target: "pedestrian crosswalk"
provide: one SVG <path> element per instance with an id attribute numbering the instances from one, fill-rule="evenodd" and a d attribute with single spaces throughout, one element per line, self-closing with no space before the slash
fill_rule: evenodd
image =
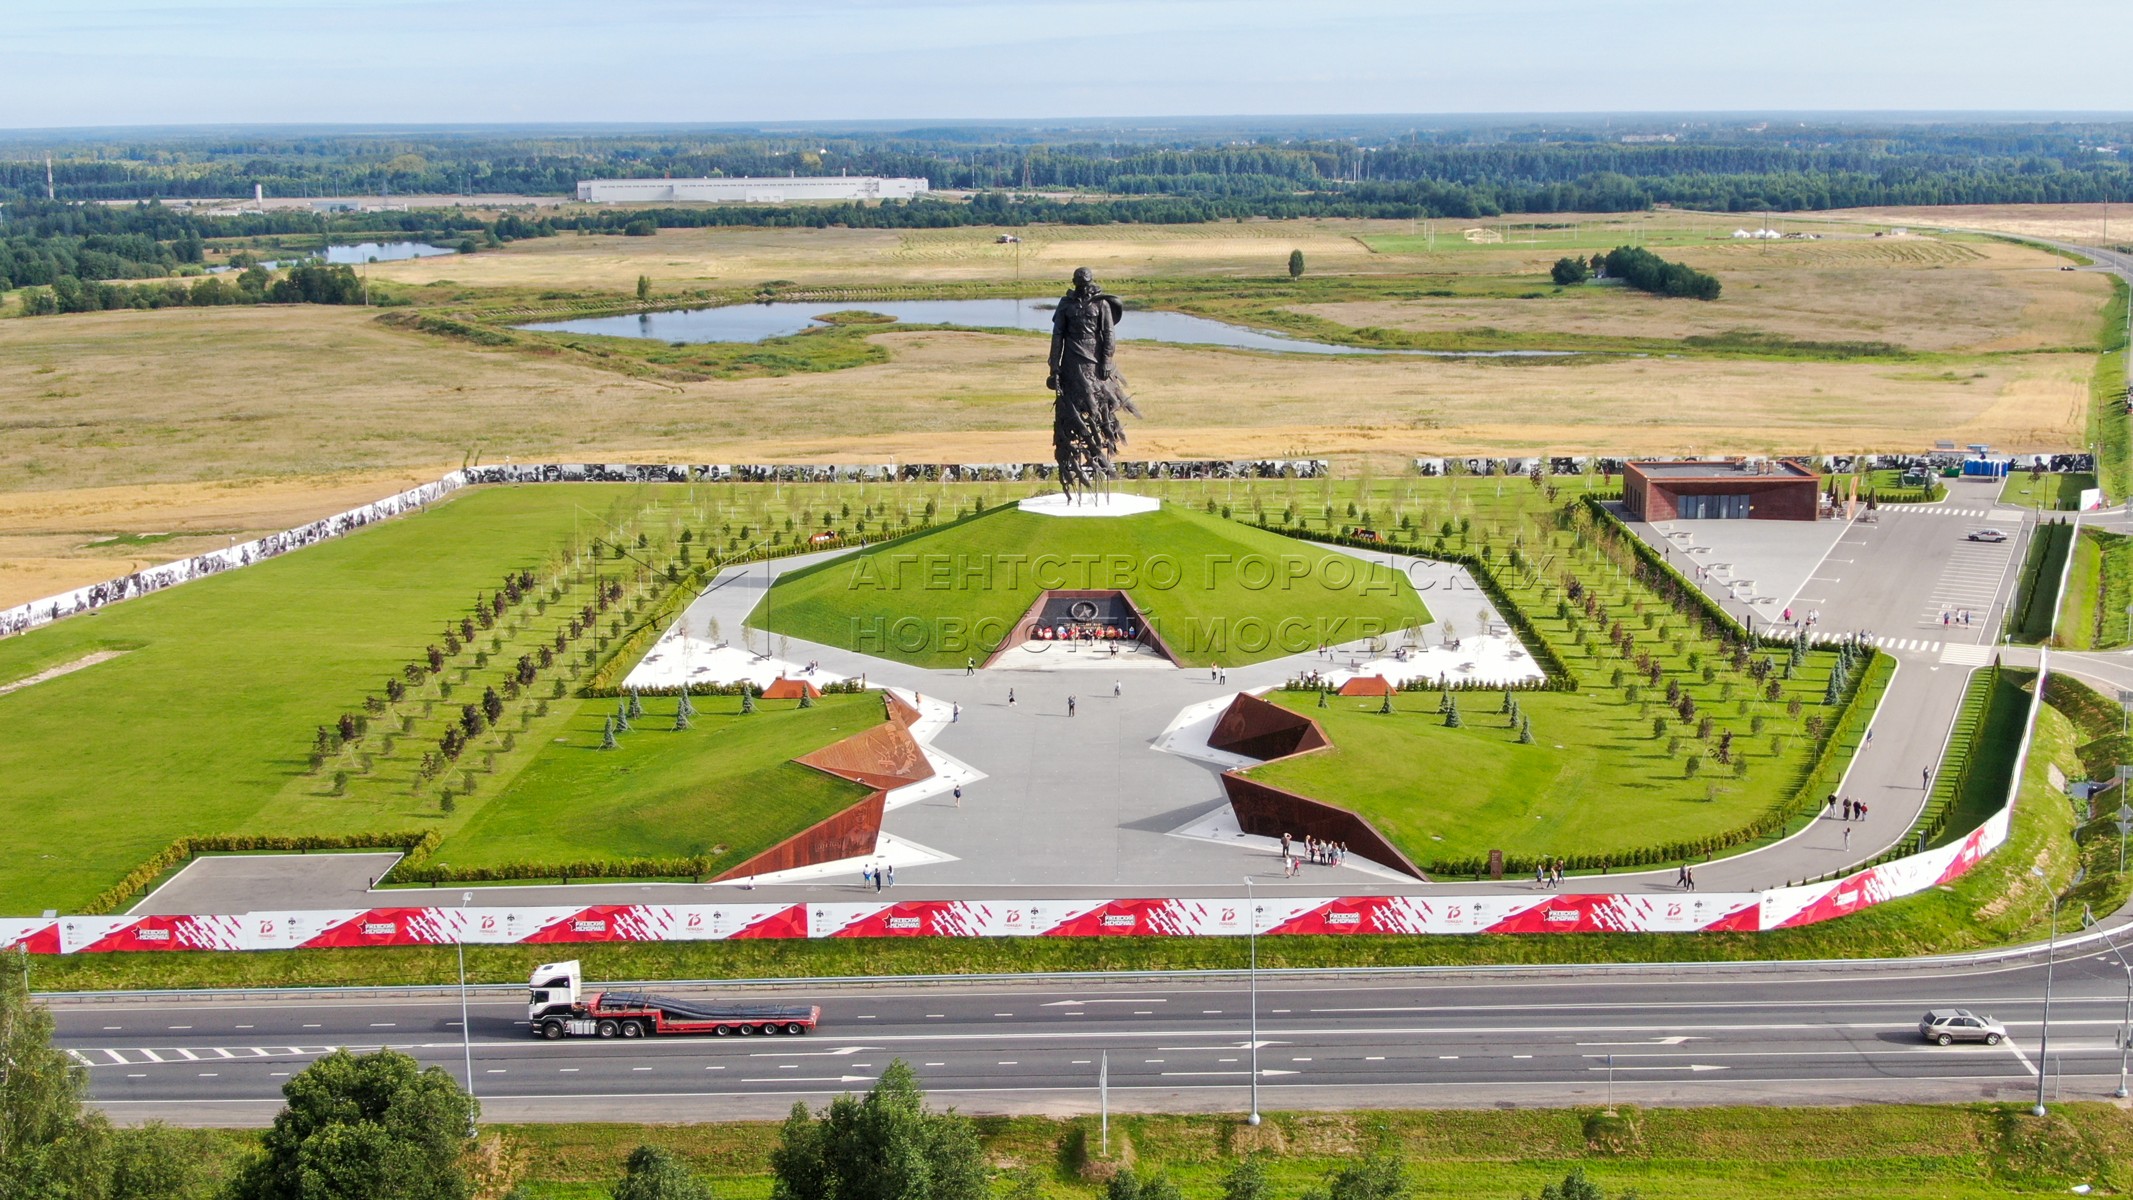
<path id="1" fill-rule="evenodd" d="M 1973 666 L 1983 666 L 1989 664 L 1993 655 L 1993 648 L 1989 645 L 1951 643 L 1941 652 L 1940 661 L 1945 664 Z"/>
<path id="2" fill-rule="evenodd" d="M 1997 522 L 2019 523 L 2026 515 L 2022 510 L 1972 507 L 1950 507 L 1942 505 L 1886 505 L 1875 510 L 1877 516 L 1884 517 L 1892 515 L 1928 515 L 1951 516 L 1975 520 L 1989 520 Z"/>
<path id="3" fill-rule="evenodd" d="M 1856 639 L 1834 634 L 1810 633 L 1806 637 L 1810 645 L 1829 646 L 1848 640 L 1858 640 L 1890 652 L 1934 655 L 1943 664 L 1975 666 L 1987 665 L 1992 660 L 1993 646 L 1914 637 L 1872 636 Z"/>
<path id="4" fill-rule="evenodd" d="M 132 1066 L 158 1064 L 209 1063 L 265 1059 L 322 1057 L 333 1052 L 333 1047 L 263 1046 L 259 1047 L 158 1048 L 98 1048 L 83 1050 L 69 1050 L 68 1054 L 84 1066 L 101 1067 L 120 1065 Z"/>

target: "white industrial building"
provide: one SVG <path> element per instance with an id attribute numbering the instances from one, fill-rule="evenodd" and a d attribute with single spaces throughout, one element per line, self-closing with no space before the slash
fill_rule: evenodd
<path id="1" fill-rule="evenodd" d="M 890 199 L 909 200 L 930 190 L 928 179 L 841 175 L 837 176 L 739 177 L 663 179 L 603 179 L 578 181 L 577 200 L 584 202 L 719 202 L 780 203 L 798 201 L 862 201 Z"/>

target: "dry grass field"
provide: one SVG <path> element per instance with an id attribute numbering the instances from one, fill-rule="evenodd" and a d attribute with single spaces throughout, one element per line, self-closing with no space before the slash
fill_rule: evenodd
<path id="1" fill-rule="evenodd" d="M 1656 355 L 1520 362 L 1388 357 L 1281 356 L 1128 344 L 1121 363 L 1149 417 L 1132 428 L 1132 454 L 1156 457 L 1366 453 L 1391 461 L 1419 454 L 1552 450 L 1650 454 L 1917 448 L 1942 438 L 2018 451 L 2080 444 L 2090 356 L 2075 349 L 2090 340 L 2103 282 L 2036 252 L 1980 240 L 1875 237 L 1852 226 L 1785 221 L 1828 234 L 1821 241 L 1733 242 L 1736 217 L 1655 213 L 1494 224 L 1507 240 L 1483 246 L 1409 222 L 1241 222 L 1192 227 L 1077 227 L 1023 231 L 1021 276 L 1047 292 L 1085 262 L 1112 279 L 1281 276 L 1290 248 L 1304 249 L 1310 274 L 1465 278 L 1490 295 L 1302 304 L 1299 310 L 1345 324 L 1430 330 L 1479 324 L 1509 330 L 1673 338 L 1746 329 L 1806 341 L 1886 341 L 1937 355 L 1932 361 L 1750 361 Z M 371 312 L 310 306 L 94 314 L 0 322 L 0 605 L 336 511 L 466 459 L 1029 460 L 1047 456 L 1049 412 L 1040 339 L 948 331 L 877 334 L 889 361 L 832 372 L 684 383 L 635 378 L 569 359 L 487 348 L 382 326 Z M 558 236 L 467 256 L 374 266 L 377 276 L 501 287 L 629 288 L 644 273 L 659 287 L 752 285 L 768 280 L 872 286 L 1015 278 L 1014 247 L 994 244 L 994 231 L 720 230 L 666 231 L 652 239 Z M 1611 287 L 1554 292 L 1540 277 L 1556 256 L 1634 240 L 1721 275 L 1727 291 L 1718 303 L 1658 300 Z M 1530 273 L 1538 299 L 1514 298 Z"/>
<path id="2" fill-rule="evenodd" d="M 1937 228 L 1972 229 L 2092 245 L 2133 243 L 2133 206 L 2114 205 L 2107 216 L 2101 204 L 2040 204 L 2036 205 L 1964 205 L 1862 208 L 1832 210 L 1818 215 L 1830 221 L 1926 229 Z"/>
<path id="3" fill-rule="evenodd" d="M 1750 329 L 1808 342 L 1883 341 L 1915 351 L 1973 353 L 2087 346 L 2095 337 L 2096 313 L 2109 294 L 2108 281 L 2099 274 L 2060 272 L 2061 259 L 2038 251 L 2006 244 L 1912 237 L 1900 239 L 1686 245 L 1665 253 L 1720 278 L 1725 291 L 1715 303 L 1687 303 L 1620 289 L 1580 288 L 1535 299 L 1459 297 L 1301 304 L 1295 310 L 1350 326 L 1436 331 L 1481 326 L 1520 332 L 1548 331 L 1599 336 L 1684 337 Z"/>

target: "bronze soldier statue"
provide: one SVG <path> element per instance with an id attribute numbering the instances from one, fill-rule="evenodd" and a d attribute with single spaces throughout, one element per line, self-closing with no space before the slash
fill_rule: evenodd
<path id="1" fill-rule="evenodd" d="M 1071 287 L 1055 308 L 1046 387 L 1055 393 L 1054 448 L 1061 488 L 1070 501 L 1106 489 L 1114 471 L 1113 456 L 1126 441 L 1120 417 L 1122 411 L 1139 415 L 1114 364 L 1115 328 L 1124 315 L 1121 300 L 1100 290 L 1089 268 L 1075 270 Z"/>

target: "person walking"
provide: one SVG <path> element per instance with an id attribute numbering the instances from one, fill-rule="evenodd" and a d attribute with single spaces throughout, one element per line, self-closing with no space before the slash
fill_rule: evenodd
<path id="1" fill-rule="evenodd" d="M 974 657 L 966 657 L 966 676 L 974 676 L 975 672 L 975 666 Z"/>
<path id="2" fill-rule="evenodd" d="M 958 723 L 960 715 L 960 707 L 959 703 L 952 703 L 951 708 L 951 723 Z"/>
<path id="3" fill-rule="evenodd" d="M 1849 822 L 1852 818 L 1852 814 L 1853 802 L 1848 798 L 1843 801 L 1842 812 L 1842 818 L 1845 822 Z"/>
<path id="4" fill-rule="evenodd" d="M 1114 680 L 1114 698 L 1118 698 L 1122 696 L 1122 681 Z"/>
<path id="5" fill-rule="evenodd" d="M 1013 709 L 1016 705 L 1016 695 L 1014 689 L 1010 688 L 1007 694 L 1007 706 Z"/>
<path id="6" fill-rule="evenodd" d="M 1922 783 L 1922 790 L 1930 790 L 1931 774 L 1930 768 L 1926 768 L 1921 771 Z"/>
<path id="7" fill-rule="evenodd" d="M 1692 869 L 1685 865 L 1684 872 L 1687 890 L 1691 892 L 1696 891 L 1696 884 Z"/>
<path id="8" fill-rule="evenodd" d="M 1686 891 L 1688 884 L 1688 868 L 1685 860 L 1677 870 L 1677 875 L 1676 886 Z"/>
<path id="9" fill-rule="evenodd" d="M 1075 696 L 1071 695 L 1067 698 L 1067 715 L 1071 718 L 1076 715 L 1077 701 Z"/>
<path id="10" fill-rule="evenodd" d="M 959 783 L 954 786 L 953 791 L 954 806 L 959 809 L 962 805 L 963 795 L 963 786 Z"/>
<path id="11" fill-rule="evenodd" d="M 1848 826 L 1843 832 L 1843 845 L 1845 850 L 1848 851 L 1851 839 L 1852 832 Z"/>
<path id="12" fill-rule="evenodd" d="M 1292 852 L 1292 838 L 1290 832 L 1284 831 L 1281 836 L 1281 843 L 1282 853 L 1285 858 L 1290 856 Z"/>
<path id="13" fill-rule="evenodd" d="M 873 885 L 873 867 L 871 863 L 862 865 L 862 884 L 863 890 Z"/>
<path id="14" fill-rule="evenodd" d="M 895 881 L 895 869 L 892 861 L 886 868 L 886 880 L 888 886 L 893 886 Z"/>

